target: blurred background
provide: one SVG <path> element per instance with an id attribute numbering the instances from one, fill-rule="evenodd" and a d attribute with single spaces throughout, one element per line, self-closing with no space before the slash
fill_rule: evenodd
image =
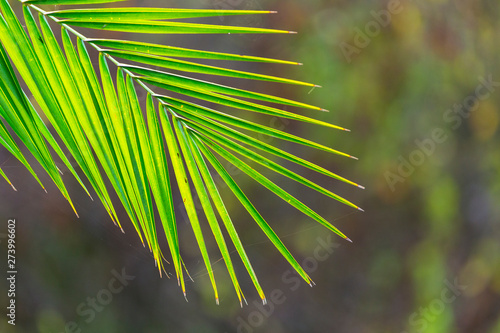
<path id="1" fill-rule="evenodd" d="M 366 186 L 365 191 L 299 168 L 291 168 L 364 208 L 364 214 L 279 177 L 272 178 L 329 220 L 353 240 L 352 244 L 340 239 L 242 174 L 234 173 L 235 178 L 316 283 L 312 289 L 300 280 L 248 215 L 231 197 L 226 196 L 230 211 L 270 303 L 264 307 L 242 265 L 237 268 L 248 304 L 241 309 L 222 260 L 213 264 L 221 295 L 221 305 L 217 305 L 191 230 L 179 208 L 178 219 L 182 254 L 195 283 L 188 281 L 188 303 L 174 279 L 160 278 L 151 255 L 141 244 L 122 209 L 121 214 L 126 234 L 114 227 L 100 203 L 91 201 L 70 175 L 64 176 L 81 218 L 77 218 L 45 174 L 42 178 L 48 189 L 48 195 L 4 149 L 0 149 L 0 163 L 19 191 L 15 192 L 3 181 L 0 187 L 1 237 L 5 237 L 7 217 L 17 219 L 17 326 L 7 325 L 7 316 L 0 317 L 0 332 L 208 332 L 304 332 L 393 333 L 500 332 L 500 137 L 498 129 L 500 114 L 500 4 L 493 0 L 362 1 L 326 0 L 173 0 L 161 2 L 160 6 L 223 9 L 273 9 L 279 13 L 265 16 L 214 18 L 206 22 L 294 30 L 298 35 L 248 36 L 143 36 L 142 40 L 203 49 L 287 59 L 302 62 L 303 66 L 266 65 L 253 63 L 227 64 L 231 67 L 319 83 L 323 88 L 309 89 L 217 78 L 220 82 L 315 104 L 331 111 L 326 113 L 297 110 L 297 112 L 352 129 L 350 133 L 253 115 L 245 116 L 359 157 L 359 162 L 264 137 L 260 138 Z M 0 305 L 6 311 L 6 278 L 0 279 Z M 132 1 L 126 5 L 159 6 L 153 1 Z M 111 38 L 136 38 L 117 33 L 107 33 Z M 213 262 L 221 256 L 211 244 Z M 5 238 L 0 239 L 4 267 Z"/>

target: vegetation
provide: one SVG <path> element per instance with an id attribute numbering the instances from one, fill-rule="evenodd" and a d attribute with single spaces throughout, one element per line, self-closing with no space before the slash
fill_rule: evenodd
<path id="1" fill-rule="evenodd" d="M 0 137 L 2 145 L 25 166 L 43 188 L 42 182 L 17 143 L 18 138 L 51 178 L 73 209 L 77 213 L 56 161 L 60 160 L 88 194 L 94 193 L 104 206 L 113 222 L 121 228 L 119 215 L 112 197 L 116 195 L 145 246 L 151 250 L 161 275 L 165 261 L 159 243 L 155 215 L 159 215 L 177 279 L 185 295 L 186 270 L 181 256 L 173 198 L 179 191 L 218 302 L 218 292 L 201 224 L 206 219 L 222 255 L 240 302 L 244 299 L 230 255 L 227 233 L 264 303 L 266 298 L 217 187 L 227 186 L 278 250 L 308 284 L 314 283 L 232 177 L 225 164 L 230 163 L 289 204 L 343 238 L 350 240 L 328 221 L 253 167 L 251 163 L 255 163 L 361 211 L 358 206 L 286 167 L 287 161 L 357 187 L 361 186 L 309 161 L 257 138 L 262 134 L 346 157 L 350 155 L 301 137 L 223 111 L 218 108 L 231 108 L 298 121 L 335 130 L 348 129 L 285 110 L 282 106 L 319 111 L 327 111 L 319 107 L 271 95 L 224 85 L 202 79 L 198 75 L 220 76 L 310 87 L 318 87 L 310 83 L 205 64 L 202 60 L 261 62 L 273 64 L 299 65 L 295 62 L 191 49 L 135 41 L 84 36 L 77 28 L 151 34 L 246 34 L 291 33 L 287 31 L 260 28 L 191 23 L 182 20 L 215 16 L 267 14 L 271 12 L 223 10 L 193 10 L 154 8 L 91 8 L 94 3 L 110 3 L 117 0 L 29 0 L 22 3 L 22 22 L 6 0 L 0 0 L 0 68 L 2 79 L 0 83 Z M 89 8 L 48 10 L 47 5 L 89 5 Z M 98 66 L 93 66 L 92 51 L 97 53 Z M 54 25 L 61 29 L 60 39 L 54 32 Z M 15 188 L 1 167 L 1 175 Z M 195 200 L 201 201 L 202 211 L 196 209 Z M 75 160 L 79 170 L 73 167 L 69 158 Z"/>

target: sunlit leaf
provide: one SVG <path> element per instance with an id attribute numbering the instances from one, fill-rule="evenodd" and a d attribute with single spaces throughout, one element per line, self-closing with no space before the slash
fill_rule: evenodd
<path id="1" fill-rule="evenodd" d="M 185 245 L 180 243 L 177 208 L 185 210 L 217 302 L 219 298 L 214 263 L 222 259 L 239 301 L 246 302 L 237 266 L 242 263 L 263 303 L 267 299 L 245 249 L 245 241 L 233 223 L 219 187 L 224 184 L 243 206 L 276 249 L 308 284 L 314 283 L 284 243 L 227 171 L 226 162 L 235 166 L 283 200 L 340 237 L 350 240 L 327 220 L 248 163 L 255 163 L 341 203 L 360 210 L 357 205 L 301 175 L 282 162 L 290 162 L 303 168 L 357 187 L 362 186 L 262 139 L 264 135 L 342 156 L 354 158 L 350 155 L 300 136 L 230 114 L 229 108 L 258 113 L 264 116 L 284 118 L 314 126 L 325 131 L 336 130 L 349 131 L 343 127 L 315 119 L 314 114 L 325 109 L 269 93 L 243 89 L 218 83 L 221 77 L 294 85 L 310 89 L 318 85 L 287 78 L 228 68 L 226 61 L 243 61 L 296 66 L 297 62 L 135 41 L 88 36 L 79 31 L 79 27 L 90 28 L 99 36 L 104 30 L 123 32 L 154 34 L 262 34 L 291 33 L 285 30 L 194 23 L 183 20 L 226 15 L 270 14 L 270 11 L 205 10 L 164 8 L 112 7 L 93 8 L 95 4 L 116 2 L 116 0 L 22 0 L 22 15 L 17 16 L 7 0 L 0 1 L 0 145 L 21 163 L 44 189 L 42 182 L 32 165 L 35 160 L 48 175 L 76 213 L 75 207 L 56 162 L 61 161 L 87 194 L 99 199 L 115 224 L 121 229 L 124 219 L 119 212 L 123 209 L 144 246 L 148 248 L 161 276 L 165 271 L 164 241 L 158 238 L 164 235 L 178 283 L 186 297 L 186 276 L 190 277 L 181 253 Z M 15 189 L 5 170 L 0 167 L 0 176 Z M 221 254 L 212 253 L 209 244 L 215 244 Z M 216 65 L 199 62 L 206 59 L 219 61 Z M 173 207 L 177 196 L 183 201 L 180 207 Z M 83 5 L 79 10 L 66 5 Z M 224 111 L 216 110 L 223 105 Z"/>

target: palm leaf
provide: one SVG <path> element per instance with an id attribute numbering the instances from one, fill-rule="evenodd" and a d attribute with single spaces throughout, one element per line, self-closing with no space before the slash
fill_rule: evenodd
<path id="1" fill-rule="evenodd" d="M 244 161 L 249 160 L 351 207 L 361 210 L 358 206 L 266 156 L 271 155 L 357 187 L 363 187 L 324 168 L 256 138 L 254 134 L 262 134 L 346 157 L 353 156 L 298 136 L 208 107 L 213 104 L 268 116 L 285 118 L 331 129 L 347 130 L 342 127 L 282 109 L 285 105 L 315 111 L 326 111 L 319 107 L 280 97 L 219 84 L 210 80 L 220 76 L 310 87 L 316 85 L 295 80 L 226 68 L 223 63 L 219 66 L 201 64 L 199 60 L 241 61 L 296 65 L 300 63 L 291 61 L 192 49 L 126 40 L 86 37 L 74 27 L 137 33 L 194 34 L 291 33 L 283 30 L 191 23 L 182 20 L 211 16 L 265 14 L 270 11 L 199 10 L 160 8 L 87 8 L 46 11 L 39 5 L 85 5 L 116 2 L 112 0 L 22 0 L 23 23 L 14 13 L 7 0 L 0 1 L 0 144 L 24 165 L 42 187 L 40 179 L 14 139 L 18 138 L 51 178 L 71 206 L 75 209 L 55 161 L 57 155 L 87 193 L 86 182 L 92 188 L 115 224 L 121 227 L 116 209 L 117 204 L 122 205 L 143 244 L 149 248 L 160 273 L 164 270 L 164 256 L 159 244 L 157 227 L 163 227 L 177 280 L 185 296 L 184 263 L 181 255 L 174 204 L 175 188 L 179 190 L 218 303 L 217 285 L 213 268 L 202 227 L 206 218 L 241 304 L 245 299 L 236 272 L 228 241 L 233 245 L 260 297 L 266 302 L 265 295 L 214 179 L 220 177 L 275 247 L 307 283 L 312 284 L 312 280 L 224 167 L 220 159 L 232 164 L 297 209 L 343 238 L 349 240 L 342 232 L 317 213 Z M 56 141 L 56 137 L 60 139 L 84 176 L 80 177 Z M 26 94 L 32 94 L 49 123 L 44 123 L 41 116 L 31 103 Z M 88 47 L 98 52 L 98 68 L 93 67 Z M 54 24 L 61 29 L 61 40 L 57 39 L 53 29 Z M 201 201 L 202 211 L 197 210 L 194 203 L 195 195 Z M 5 172 L 0 167 L 0 175 L 15 189 Z M 146 90 L 146 100 L 140 100 L 138 90 Z M 120 202 L 112 202 L 110 191 L 115 192 Z M 192 77 L 193 73 L 206 75 L 206 80 Z M 22 91 L 20 79 L 27 85 L 27 91 Z M 155 222 L 155 210 L 161 219 Z M 173 167 L 172 180 L 169 165 Z"/>

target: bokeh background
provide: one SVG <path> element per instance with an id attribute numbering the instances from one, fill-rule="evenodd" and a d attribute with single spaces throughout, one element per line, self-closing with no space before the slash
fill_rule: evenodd
<path id="1" fill-rule="evenodd" d="M 125 222 L 125 236 L 114 226 L 100 204 L 89 199 L 70 176 L 65 176 L 80 215 L 78 220 L 54 186 L 49 185 L 47 195 L 5 150 L 0 150 L 0 163 L 19 191 L 15 193 L 5 182 L 0 185 L 0 233 L 5 234 L 7 217 L 17 218 L 17 326 L 8 325 L 6 316 L 0 316 L 0 333 L 29 332 L 53 333 L 70 332 L 304 332 L 393 333 L 500 332 L 500 138 L 499 134 L 500 72 L 500 4 L 493 0 L 360 1 L 310 0 L 170 0 L 161 3 L 131 0 L 131 4 L 197 8 L 278 10 L 278 15 L 247 17 L 215 18 L 209 22 L 297 30 L 298 35 L 197 37 L 147 36 L 146 40 L 200 48 L 302 61 L 303 66 L 232 64 L 228 66 L 310 81 L 323 86 L 311 91 L 302 88 L 218 79 L 222 82 L 312 103 L 328 109 L 329 113 L 297 111 L 353 130 L 349 133 L 252 115 L 247 116 L 360 157 L 359 162 L 277 141 L 273 143 L 366 186 L 366 191 L 296 168 L 304 175 L 365 208 L 364 214 L 278 177 L 272 178 L 334 223 L 353 240 L 353 245 L 331 234 L 244 175 L 235 173 L 235 178 L 298 259 L 304 263 L 316 285 L 313 289 L 296 279 L 288 265 L 244 211 L 228 196 L 231 213 L 270 302 L 266 307 L 258 306 L 260 300 L 241 264 L 238 269 L 249 304 L 241 309 L 221 260 L 213 265 L 221 294 L 221 304 L 217 306 L 189 225 L 178 213 L 182 252 L 195 283 L 188 282 L 188 303 L 174 279 L 160 278 L 148 251 L 143 248 L 130 225 Z M 90 311 L 87 298 L 103 297 L 117 271 L 134 278 L 102 306 Z M 7 284 L 4 277 L 0 281 L 0 303 L 5 313 Z M 0 237 L 4 270 L 5 239 Z M 220 257 L 212 243 L 212 260 Z M 109 37 L 130 38 L 122 34 L 109 33 Z M 392 10 L 390 16 L 380 16 L 380 12 Z"/>

